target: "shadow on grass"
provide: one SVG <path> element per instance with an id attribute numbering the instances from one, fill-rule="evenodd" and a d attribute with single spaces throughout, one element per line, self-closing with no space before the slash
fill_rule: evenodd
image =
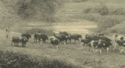
<path id="1" fill-rule="evenodd" d="M 75 65 L 59 60 L 55 59 L 50 59 L 41 57 L 41 59 L 40 59 L 27 55 L 16 53 L 11 52 L 7 51 L 6 52 L 0 51 L 0 68 L 80 68 L 75 66 Z"/>

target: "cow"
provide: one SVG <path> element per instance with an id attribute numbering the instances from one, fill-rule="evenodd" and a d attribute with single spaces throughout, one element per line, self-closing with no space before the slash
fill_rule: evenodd
<path id="1" fill-rule="evenodd" d="M 100 50 L 100 55 L 102 51 L 102 49 L 106 49 L 107 53 L 109 52 L 109 49 L 112 44 L 111 39 L 110 39 L 107 37 L 103 35 L 98 37 L 98 41 L 96 42 L 98 42 L 96 46 L 94 47 Z"/>
<path id="2" fill-rule="evenodd" d="M 96 49 L 98 42 L 99 39 L 97 35 L 90 35 L 86 34 L 84 39 L 81 39 L 82 46 L 84 47 L 85 46 L 92 47 L 93 48 L 93 52 L 95 47 Z M 91 51 L 91 48 L 88 50 Z"/>
<path id="3" fill-rule="evenodd" d="M 68 33 L 66 32 L 61 32 L 57 34 L 55 32 L 53 36 L 58 39 L 61 43 L 67 43 L 68 37 Z"/>
<path id="4" fill-rule="evenodd" d="M 112 38 L 113 50 L 116 50 L 118 46 L 117 40 L 121 39 L 119 37 L 119 35 L 115 34 L 115 36 L 114 34 Z"/>
<path id="5" fill-rule="evenodd" d="M 79 41 L 81 41 L 79 40 L 83 37 L 79 34 L 71 34 L 70 36 L 71 40 L 75 41 L 73 42 Z"/>
<path id="6" fill-rule="evenodd" d="M 11 45 L 18 46 L 22 45 L 20 46 L 25 47 L 26 47 L 26 45 L 28 41 L 29 40 L 25 37 L 12 37 Z"/>
<path id="7" fill-rule="evenodd" d="M 105 37 L 105 38 L 102 39 L 102 38 L 98 40 L 97 48 L 100 49 L 100 55 L 102 51 L 102 49 L 106 49 L 107 53 L 109 52 L 109 48 L 112 44 L 110 40 L 111 39 L 109 39 Z"/>
<path id="8" fill-rule="evenodd" d="M 58 46 L 60 43 L 59 39 L 55 38 L 57 37 L 52 36 L 50 39 L 50 43 L 54 46 L 58 48 Z"/>
<path id="9" fill-rule="evenodd" d="M 116 41 L 119 46 L 119 49 L 120 53 L 125 53 L 125 47 L 124 49 L 125 45 L 125 42 L 124 37 L 121 37 L 120 40 L 118 40 Z"/>
<path id="10" fill-rule="evenodd" d="M 92 47 L 96 49 L 99 49 L 100 51 L 101 54 L 102 49 L 106 49 L 108 54 L 109 48 L 112 44 L 111 41 L 112 40 L 102 34 L 100 35 L 85 35 L 85 39 L 83 39 L 80 41 L 84 44 L 82 45 L 88 45 L 86 46 Z"/>
<path id="11" fill-rule="evenodd" d="M 21 36 L 27 38 L 28 40 L 29 42 L 29 40 L 31 37 L 32 36 L 28 33 L 22 33 Z"/>
<path id="12" fill-rule="evenodd" d="M 125 46 L 125 42 L 124 37 L 121 37 L 120 40 L 115 41 L 117 42 L 119 46 Z"/>
<path id="13" fill-rule="evenodd" d="M 94 45 L 97 40 L 98 42 L 99 37 L 96 35 L 90 35 L 86 34 L 84 39 L 81 39 L 82 45 L 85 46 L 90 46 L 91 48 L 91 46 L 92 41 Z"/>
<path id="14" fill-rule="evenodd" d="M 41 33 L 40 32 L 36 32 L 34 35 L 34 41 L 35 43 L 39 42 L 40 44 L 41 38 Z"/>
<path id="15" fill-rule="evenodd" d="M 42 40 L 44 43 L 48 40 L 48 36 L 45 34 L 41 34 L 41 36 L 40 36 Z"/>
<path id="16" fill-rule="evenodd" d="M 21 39 L 20 37 L 12 37 L 11 44 L 11 45 L 18 46 L 19 46 Z"/>

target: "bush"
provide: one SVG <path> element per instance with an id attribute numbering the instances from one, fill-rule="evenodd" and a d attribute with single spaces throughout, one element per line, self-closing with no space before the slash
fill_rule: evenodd
<path id="1" fill-rule="evenodd" d="M 6 52 L 0 51 L 0 68 L 75 68 L 75 66 L 67 63 L 63 61 L 61 61 L 56 59 L 52 60 L 45 58 L 40 57 L 43 59 L 39 60 L 37 59 L 27 55 L 16 53 L 6 51 L 8 52 Z"/>

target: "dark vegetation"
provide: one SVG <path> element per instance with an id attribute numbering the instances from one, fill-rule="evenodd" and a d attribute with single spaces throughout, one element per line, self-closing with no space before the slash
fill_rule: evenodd
<path id="1" fill-rule="evenodd" d="M 45 58 L 41 57 L 41 59 L 35 58 L 28 55 L 17 53 L 6 51 L 2 52 L 4 51 L 0 51 L 0 68 L 77 68 L 77 67 L 71 64 L 67 63 L 66 62 L 55 59 L 52 60 L 52 59 Z"/>

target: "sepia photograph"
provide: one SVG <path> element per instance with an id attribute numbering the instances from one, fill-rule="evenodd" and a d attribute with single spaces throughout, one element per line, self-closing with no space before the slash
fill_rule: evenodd
<path id="1" fill-rule="evenodd" d="M 125 68 L 125 13 L 125 0 L 0 0 L 0 68 Z"/>

